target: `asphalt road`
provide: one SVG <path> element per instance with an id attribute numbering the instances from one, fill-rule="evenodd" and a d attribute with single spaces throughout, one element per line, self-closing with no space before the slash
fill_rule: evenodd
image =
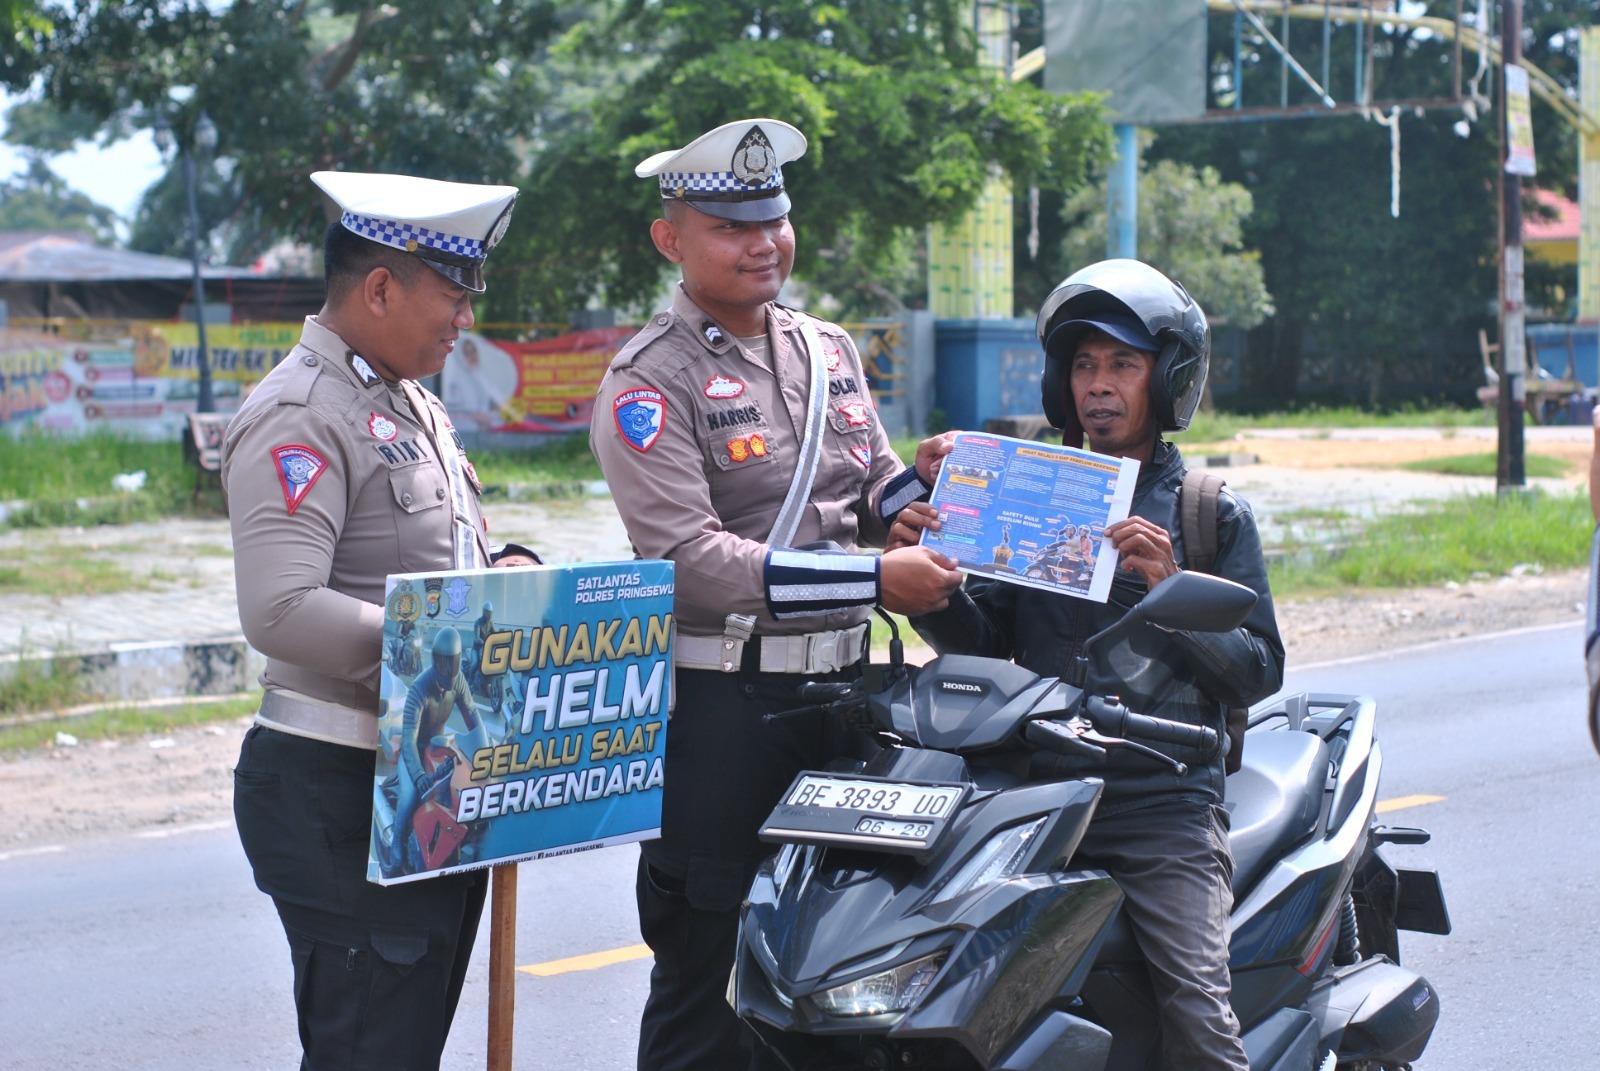
<path id="1" fill-rule="evenodd" d="M 1459 642 L 1291 673 L 1292 690 L 1364 692 L 1378 699 L 1378 734 L 1384 757 L 1381 799 L 1438 795 L 1444 800 L 1383 814 L 1390 825 L 1422 826 L 1434 835 L 1429 845 L 1387 847 L 1384 854 L 1395 866 L 1438 869 L 1453 923 L 1451 936 L 1401 934 L 1402 960 L 1434 982 L 1441 998 L 1441 1020 L 1419 1071 L 1449 1071 L 1493 1067 L 1500 1071 L 1593 1067 L 1600 1048 L 1600 986 L 1593 967 L 1600 958 L 1600 860 L 1594 846 L 1600 825 L 1600 762 L 1587 735 L 1581 625 L 1573 624 Z"/>
<path id="2" fill-rule="evenodd" d="M 1592 966 L 1600 957 L 1600 858 L 1592 849 L 1600 806 L 1595 791 L 1600 765 L 1584 729 L 1579 626 L 1563 626 L 1312 668 L 1292 674 L 1292 689 L 1368 692 L 1378 698 L 1384 798 L 1444 797 L 1385 815 L 1391 824 L 1422 825 L 1435 834 L 1431 845 L 1385 849 L 1397 866 L 1439 868 L 1455 926 L 1451 937 L 1402 935 L 1403 959 L 1427 975 L 1442 996 L 1442 1023 L 1419 1068 L 1452 1071 L 1590 1066 L 1600 1046 L 1600 990 Z M 268 902 L 254 890 L 231 828 L 201 827 L 156 836 L 83 841 L 62 850 L 0 860 L 0 925 L 7 936 L 0 968 L 0 1068 L 138 1071 L 198 1068 L 289 1068 L 297 1063 L 286 948 Z M 615 1071 L 632 1068 L 637 1016 L 650 962 L 626 950 L 611 964 L 562 960 L 629 948 L 638 942 L 630 899 L 635 850 L 619 848 L 521 867 L 517 963 L 570 968 L 547 976 L 517 973 L 516 1066 L 521 1069 L 565 1067 Z M 488 928 L 484 929 L 445 1065 L 452 1070 L 484 1067 Z"/>

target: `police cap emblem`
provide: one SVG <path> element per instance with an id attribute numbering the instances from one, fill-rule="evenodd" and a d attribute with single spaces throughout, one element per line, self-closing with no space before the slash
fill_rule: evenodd
<path id="1" fill-rule="evenodd" d="M 759 126 L 752 126 L 739 143 L 734 152 L 730 167 L 737 179 L 747 186 L 758 186 L 768 181 L 778 167 L 777 157 L 770 142 Z"/>

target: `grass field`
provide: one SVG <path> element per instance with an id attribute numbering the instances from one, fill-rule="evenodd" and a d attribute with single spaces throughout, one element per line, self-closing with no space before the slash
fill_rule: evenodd
<path id="1" fill-rule="evenodd" d="M 36 747 L 56 740 L 58 733 L 66 733 L 79 741 L 148 736 L 178 728 L 240 718 L 254 713 L 260 704 L 259 695 L 241 697 L 221 697 L 214 699 L 195 699 L 138 705 L 117 705 L 67 718 L 19 719 L 13 714 L 10 719 L 0 715 L 0 754 Z"/>
<path id="2" fill-rule="evenodd" d="M 1409 513 L 1382 516 L 1362 525 L 1345 518 L 1338 544 L 1329 549 L 1291 548 L 1268 569 L 1273 593 L 1287 597 L 1346 589 L 1401 588 L 1504 575 L 1520 565 L 1556 570 L 1585 566 L 1594 524 L 1586 494 L 1507 496 L 1484 494 L 1446 500 Z"/>

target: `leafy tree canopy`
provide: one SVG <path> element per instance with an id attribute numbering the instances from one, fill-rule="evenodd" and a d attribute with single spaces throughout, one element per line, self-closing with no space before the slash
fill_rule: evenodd
<path id="1" fill-rule="evenodd" d="M 1214 323 L 1225 322 L 1244 328 L 1255 327 L 1274 312 L 1271 298 L 1264 284 L 1260 253 L 1243 248 L 1243 226 L 1252 209 L 1251 193 L 1239 183 L 1224 183 L 1216 170 L 1161 159 L 1143 170 L 1138 181 L 1138 257 L 1185 285 Z M 1108 224 L 1104 183 L 1080 191 L 1069 199 L 1063 214 L 1074 223 L 1062 247 L 1066 264 L 1085 265 L 1104 258 Z"/>
<path id="2" fill-rule="evenodd" d="M 25 88 L 37 70 L 38 43 L 49 33 L 50 20 L 44 13 L 38 0 L 0 0 L 0 88 L 17 89 Z"/>
<path id="3" fill-rule="evenodd" d="M 623 0 L 567 33 L 559 50 L 576 67 L 632 62 L 637 73 L 600 95 L 542 148 L 527 182 L 529 204 L 513 222 L 512 239 L 522 256 L 516 304 L 557 316 L 598 294 L 614 305 L 637 305 L 654 295 L 670 267 L 648 243 L 648 224 L 660 208 L 655 183 L 633 176 L 633 165 L 653 152 L 684 144 L 722 122 L 766 115 L 792 123 L 808 135 L 809 152 L 784 170 L 799 235 L 796 275 L 820 287 L 862 294 L 861 277 L 903 277 L 908 233 L 970 209 L 991 172 L 1003 169 L 1019 183 L 1071 191 L 1084 181 L 1088 165 L 1106 149 L 1108 132 L 1093 98 L 1051 95 L 979 66 L 966 0 L 778 0 L 761 4 L 728 0 Z"/>
<path id="4" fill-rule="evenodd" d="M 233 184 L 232 196 L 215 199 L 229 212 L 231 258 L 248 260 L 281 236 L 317 243 L 327 222 L 306 176 L 318 169 L 401 172 L 453 180 L 507 182 L 517 173 L 549 88 L 536 64 L 546 39 L 560 27 L 556 0 L 408 0 L 403 6 L 371 0 L 264 0 L 208 5 L 198 0 L 75 0 L 38 5 L 51 19 L 50 32 L 34 34 L 45 104 L 71 123 L 12 120 L 12 140 L 38 138 L 43 149 L 88 123 L 108 142 L 154 124 L 158 111 L 166 114 L 181 144 L 188 144 L 200 113 L 209 114 L 219 130 L 218 156 L 229 163 L 220 185 Z M 168 233 L 145 244 L 159 246 L 182 234 L 184 214 L 161 212 Z"/>
<path id="5" fill-rule="evenodd" d="M 1463 397 L 1480 381 L 1475 345 L 1446 348 L 1443 338 L 1470 339 L 1478 326 L 1492 330 L 1496 293 L 1498 128 L 1504 119 L 1497 104 L 1460 136 L 1452 129 L 1463 113 L 1450 109 L 1400 113 L 1400 215 L 1391 217 L 1391 132 L 1376 123 L 1352 117 L 1165 128 L 1151 156 L 1213 167 L 1225 181 L 1242 183 L 1254 198 L 1254 211 L 1244 226 L 1244 244 L 1257 249 L 1277 313 L 1269 324 L 1252 333 L 1246 365 L 1247 385 L 1260 405 L 1292 404 L 1308 346 L 1366 377 L 1374 402 L 1400 382 L 1459 382 Z M 1423 31 L 1391 26 L 1374 47 L 1370 83 L 1374 99 L 1446 99 L 1452 91 L 1453 43 Z M 1596 20 L 1593 0 L 1523 0 L 1525 55 L 1577 94 L 1577 29 Z M 1541 186 L 1568 190 L 1575 181 L 1575 135 L 1535 97 L 1534 118 Z M 1245 55 L 1244 105 L 1277 105 L 1280 89 L 1276 54 L 1261 49 Z M 1232 87 L 1231 55 L 1217 44 L 1231 40 L 1231 15 L 1211 18 L 1211 107 L 1226 107 L 1217 94 Z M 1330 51 L 1330 85 L 1348 90 L 1354 75 L 1348 35 Z M 1320 22 L 1294 22 L 1289 33 L 1300 58 L 1320 57 Z M 1455 0 L 1430 0 L 1420 7 L 1433 16 L 1452 17 Z M 1290 79 L 1290 103 L 1308 103 L 1309 92 Z M 1470 87 L 1477 59 L 1469 49 L 1464 56 L 1464 78 Z M 1478 87 L 1489 91 L 1498 73 L 1491 68 Z M 1539 280 L 1530 272 L 1530 297 L 1536 300 Z"/>
<path id="6" fill-rule="evenodd" d="M 648 243 L 647 228 L 659 202 L 652 184 L 631 174 L 636 161 L 731 119 L 765 114 L 795 123 L 811 140 L 807 157 L 786 169 L 802 241 L 797 273 L 821 287 L 871 296 L 874 275 L 904 282 L 909 232 L 962 214 L 995 169 L 1055 192 L 1075 189 L 1107 141 L 1095 100 L 1048 95 L 979 67 L 968 0 L 431 0 L 258 0 L 222 5 L 193 0 L 0 0 L 49 19 L 25 31 L 45 114 L 13 109 L 10 138 L 53 152 L 90 133 L 107 143 L 166 116 L 184 145 L 203 111 L 220 131 L 216 167 L 201 167 L 204 226 L 219 227 L 229 259 L 247 261 L 283 237 L 316 243 L 325 221 L 305 176 L 318 168 L 401 172 L 462 181 L 515 182 L 525 190 L 510 235 L 491 262 L 488 316 L 501 319 L 560 318 L 594 298 L 640 304 L 657 291 L 668 268 Z M 183 218 L 172 178 L 157 185 L 133 225 L 139 247 L 165 250 L 183 241 Z"/>

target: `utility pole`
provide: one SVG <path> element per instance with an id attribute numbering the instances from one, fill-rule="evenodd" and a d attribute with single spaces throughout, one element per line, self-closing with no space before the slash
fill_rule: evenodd
<path id="1" fill-rule="evenodd" d="M 1521 71 L 1522 0 L 1503 0 L 1501 43 L 1502 59 L 1500 86 L 1503 115 L 1499 177 L 1501 190 L 1500 354 L 1501 362 L 1497 409 L 1498 421 L 1497 484 L 1498 494 L 1517 493 L 1526 485 L 1523 420 L 1525 405 L 1525 354 L 1524 265 L 1522 240 L 1521 171 L 1509 168 L 1513 147 L 1511 129 L 1512 100 L 1507 83 Z M 1521 89 L 1526 100 L 1526 84 Z"/>
<path id="2" fill-rule="evenodd" d="M 1139 151 L 1137 129 L 1133 124 L 1119 123 L 1114 126 L 1117 155 L 1108 175 L 1108 221 L 1107 254 L 1109 258 L 1135 259 L 1137 255 L 1138 171 Z"/>

